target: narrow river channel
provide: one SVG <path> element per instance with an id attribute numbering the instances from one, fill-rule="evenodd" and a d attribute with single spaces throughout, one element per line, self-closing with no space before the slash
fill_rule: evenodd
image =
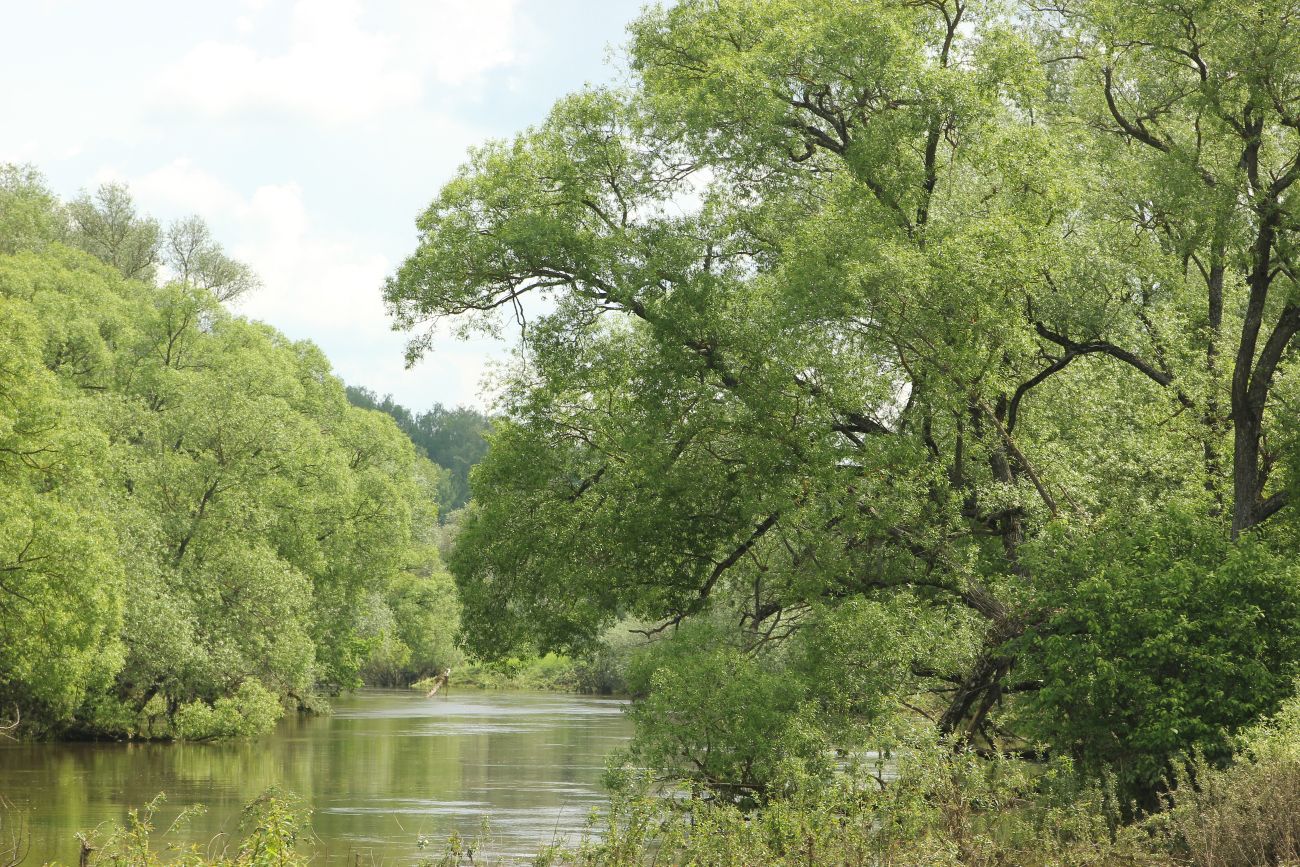
<path id="1" fill-rule="evenodd" d="M 237 830 L 240 807 L 273 784 L 293 791 L 311 804 L 316 863 L 409 864 L 436 854 L 450 832 L 474 837 L 486 819 L 491 833 L 488 855 L 525 857 L 553 839 L 576 838 L 592 809 L 605 801 L 599 784 L 606 756 L 625 743 L 631 732 L 618 701 L 547 693 L 454 690 L 430 700 L 411 690 L 366 690 L 335 701 L 332 715 L 287 720 L 270 736 L 235 744 L 0 744 L 0 841 L 21 828 L 31 842 L 27 865 L 53 860 L 76 864 L 76 831 L 124 819 L 127 810 L 164 792 L 168 798 L 156 824 L 165 829 L 183 806 L 203 803 L 209 809 L 183 832 L 164 839 L 217 847 Z"/>

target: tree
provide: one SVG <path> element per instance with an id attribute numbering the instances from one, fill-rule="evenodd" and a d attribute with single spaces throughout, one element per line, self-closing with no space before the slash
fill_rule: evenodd
<path id="1" fill-rule="evenodd" d="M 260 287 L 261 283 L 249 266 L 228 257 L 213 238 L 207 225 L 199 216 L 191 216 L 173 222 L 167 231 L 162 248 L 162 261 L 181 281 L 211 292 L 220 302 L 229 303 Z"/>
<path id="2" fill-rule="evenodd" d="M 0 244 L 20 251 L 0 258 L 0 646 L 0 703 L 21 720 L 24 734 L 205 739 L 262 732 L 288 708 L 317 706 L 321 695 L 352 687 L 390 636 L 374 628 L 365 605 L 388 611 L 414 676 L 451 651 L 456 603 L 432 540 L 438 524 L 433 492 L 439 474 L 386 415 L 352 407 L 320 349 L 232 315 L 199 273 L 155 285 L 103 246 L 104 260 L 27 231 L 33 223 L 20 220 Z M 84 206 L 141 238 L 153 222 L 135 215 L 119 188 Z M 189 237 L 207 237 L 193 222 Z"/>
<path id="3" fill-rule="evenodd" d="M 1126 745 L 1125 795 L 1147 808 L 1180 750 L 1220 751 L 1230 732 L 1279 706 L 1295 669 L 1296 583 L 1267 571 L 1294 552 L 1292 437 L 1297 381 L 1285 363 L 1296 331 L 1289 189 L 1300 170 L 1288 4 L 1143 6 L 1087 2 L 1005 16 L 998 6 L 962 1 L 685 2 L 647 12 L 632 28 L 630 92 L 587 91 L 562 100 L 538 129 L 480 148 L 419 219 L 420 243 L 384 289 L 397 324 L 412 329 L 449 316 L 489 331 L 528 294 L 551 298 L 553 311 L 530 323 L 491 451 L 475 473 L 473 505 L 453 555 L 470 645 L 481 653 L 581 648 L 622 615 L 657 621 L 656 634 L 723 610 L 738 622 L 750 653 L 778 655 L 825 611 L 862 601 L 903 606 L 897 644 L 911 649 L 901 693 L 956 745 L 1016 749 L 1039 733 L 1096 769 L 1118 761 L 1052 678 L 1084 683 L 1138 645 L 1124 678 L 1180 687 L 1195 697 L 1170 718 L 1156 689 L 1108 696 L 1097 717 L 1154 720 L 1168 736 Z M 1214 705 L 1214 685 L 1257 651 L 1225 643 L 1197 674 L 1166 670 L 1226 622 L 1255 625 L 1263 668 L 1226 704 Z M 1195 624 L 1173 631 L 1159 617 L 1108 634 L 1104 580 Z M 1197 542 L 1165 550 L 1159 573 L 1144 572 L 1144 539 L 1157 530 Z M 1215 581 L 1190 580 L 1207 549 L 1230 559 L 1220 610 Z M 934 615 L 966 644 L 933 659 Z M 432 332 L 416 331 L 409 353 L 418 358 Z"/>
<path id="4" fill-rule="evenodd" d="M 62 238 L 66 230 L 66 218 L 59 202 L 46 186 L 43 176 L 31 165 L 0 164 L 0 252 L 11 254 L 26 249 L 37 249 L 51 242 Z"/>
<path id="5" fill-rule="evenodd" d="M 347 390 L 349 401 L 359 407 L 378 410 L 391 416 L 422 452 L 446 471 L 438 486 L 438 499 L 443 517 L 465 505 L 470 497 L 469 475 L 472 468 L 482 460 L 488 449 L 488 438 L 492 422 L 489 416 L 468 407 L 449 409 L 438 403 L 429 411 L 414 416 L 408 408 L 394 402 L 390 394 L 380 399 L 376 393 L 363 387 L 349 386 Z"/>
<path id="6" fill-rule="evenodd" d="M 161 236 L 158 221 L 138 215 L 126 184 L 107 183 L 100 186 L 94 196 L 84 193 L 66 206 L 70 222 L 69 242 L 118 269 L 127 278 L 151 281 L 158 261 Z"/>
<path id="7" fill-rule="evenodd" d="M 1152 239 L 1181 269 L 1189 301 L 1200 305 L 1182 312 L 1200 333 L 1188 340 L 1201 357 L 1202 371 L 1149 368 L 1157 378 L 1190 380 L 1198 373 L 1208 380 L 1205 396 L 1192 407 L 1204 417 L 1208 482 L 1217 500 L 1229 499 L 1234 537 L 1266 520 L 1288 503 L 1290 492 L 1276 483 L 1270 469 L 1278 457 L 1266 444 L 1272 420 L 1269 404 L 1277 375 L 1300 325 L 1300 304 L 1295 297 L 1292 260 L 1296 229 L 1288 190 L 1300 177 L 1300 121 L 1293 112 L 1297 83 L 1293 72 L 1300 45 L 1284 24 L 1296 10 L 1286 2 L 1263 2 L 1232 9 L 1210 3 L 1150 5 L 1138 10 L 1105 1 L 1057 9 L 1046 22 L 1053 41 L 1079 53 L 1073 69 L 1075 112 L 1101 129 L 1099 146 L 1127 164 L 1131 184 L 1116 192 L 1111 206 L 1130 214 L 1129 223 Z M 1218 441 L 1228 428 L 1232 438 L 1231 483 L 1225 485 Z M 1057 333 L 1052 336 L 1068 355 L 1074 342 Z M 1231 315 L 1241 308 L 1239 324 Z"/>
<path id="8" fill-rule="evenodd" d="M 469 407 L 446 408 L 440 403 L 415 419 L 415 442 L 424 448 L 431 460 L 448 471 L 450 490 L 443 506 L 447 512 L 463 507 L 470 498 L 469 476 L 472 468 L 482 460 L 488 451 L 488 435 L 491 429 L 491 418 Z"/>
<path id="9" fill-rule="evenodd" d="M 39 728 L 49 720 L 69 715 L 90 695 L 108 686 L 123 655 L 119 635 L 123 570 L 113 554 L 112 526 L 98 503 L 91 468 L 106 455 L 106 441 L 82 416 L 85 406 L 62 390 L 57 376 L 45 368 L 41 355 L 46 336 L 28 301 L 5 294 L 8 275 L 0 274 L 0 704 L 18 708 Z"/>

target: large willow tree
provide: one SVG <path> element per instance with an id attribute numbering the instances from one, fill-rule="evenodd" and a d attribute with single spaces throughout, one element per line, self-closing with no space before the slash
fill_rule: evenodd
<path id="1" fill-rule="evenodd" d="M 1290 191 L 1300 172 L 1300 7 L 1293 2 L 1070 2 L 1027 10 L 964 0 L 686 0 L 647 12 L 632 26 L 629 90 L 583 92 L 561 101 L 541 127 L 479 149 L 420 219 L 421 244 L 386 286 L 398 322 L 411 329 L 445 317 L 488 330 L 532 310 L 492 451 L 475 476 L 476 504 L 455 554 L 470 642 L 482 653 L 584 646 L 620 616 L 652 622 L 651 635 L 690 632 L 691 621 L 730 622 L 733 639 L 691 639 L 732 661 L 701 667 L 697 691 L 669 665 L 645 680 L 646 705 L 707 719 L 726 681 L 761 665 L 783 676 L 754 684 L 736 718 L 772 709 L 770 729 L 712 741 L 680 719 L 654 737 L 705 780 L 763 793 L 762 762 L 732 760 L 812 713 L 826 730 L 908 706 L 960 745 L 1071 752 L 1093 770 L 1111 769 L 1147 805 L 1173 757 L 1195 747 L 1222 756 L 1228 735 L 1290 694 L 1300 655 L 1300 589 L 1294 511 L 1300 376 L 1290 365 L 1300 314 L 1295 254 L 1300 215 Z"/>

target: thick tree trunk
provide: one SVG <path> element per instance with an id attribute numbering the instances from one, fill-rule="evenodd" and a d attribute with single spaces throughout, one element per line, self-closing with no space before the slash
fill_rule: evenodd
<path id="1" fill-rule="evenodd" d="M 977 662 L 957 689 L 944 713 L 937 724 L 940 733 L 947 736 L 954 736 L 957 741 L 964 743 L 968 741 L 996 699 L 1001 682 L 1009 671 L 1013 662 L 1011 658 L 993 653 L 985 653 Z"/>
<path id="2" fill-rule="evenodd" d="M 1255 509 L 1258 498 L 1259 439 L 1259 423 L 1251 417 L 1241 418 L 1242 413 L 1234 407 L 1235 422 L 1234 429 L 1233 508 L 1232 535 L 1234 539 L 1256 523 Z"/>

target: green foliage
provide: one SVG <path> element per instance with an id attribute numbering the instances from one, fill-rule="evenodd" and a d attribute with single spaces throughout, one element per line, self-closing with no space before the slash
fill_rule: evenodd
<path id="1" fill-rule="evenodd" d="M 235 865 L 244 864 L 271 867 L 289 867 L 302 863 L 297 847 L 300 838 L 305 836 L 309 830 L 309 810 L 296 796 L 272 787 L 243 808 L 240 825 L 244 835 L 234 861 Z"/>
<path id="2" fill-rule="evenodd" d="M 458 667 L 455 671 L 453 683 L 457 686 L 486 689 L 515 689 L 553 691 L 578 691 L 577 663 L 569 657 L 556 654 L 496 660 L 488 663 L 472 663 Z"/>
<path id="3" fill-rule="evenodd" d="M 631 690 L 627 681 L 629 667 L 638 648 L 644 643 L 642 636 L 632 631 L 641 625 L 628 622 L 618 624 L 605 632 L 596 646 L 575 660 L 574 678 L 577 692 L 604 695 L 625 695 Z"/>
<path id="4" fill-rule="evenodd" d="M 104 689 L 121 664 L 122 649 L 118 636 L 122 616 L 123 568 L 114 556 L 113 530 L 108 516 L 98 506 L 98 492 L 92 468 L 106 457 L 107 441 L 83 416 L 82 402 L 65 399 L 57 374 L 43 364 L 44 335 L 35 304 L 0 294 L 0 471 L 0 693 L 8 703 L 30 708 L 29 718 L 35 722 L 69 715 L 91 691 Z"/>
<path id="5" fill-rule="evenodd" d="M 418 435 L 417 444 L 424 446 L 431 460 L 449 470 L 452 489 L 445 506 L 449 511 L 464 506 L 470 498 L 469 476 L 473 467 L 482 460 L 488 449 L 487 437 L 491 429 L 491 419 L 471 408 L 463 407 L 448 409 L 438 403 L 431 410 L 417 417 Z"/>
<path id="6" fill-rule="evenodd" d="M 1154 831 L 1170 841 L 1175 852 L 1197 867 L 1240 867 L 1268 863 L 1284 863 L 1300 859 L 1300 701 L 1292 698 L 1272 717 L 1240 735 L 1235 762 L 1225 769 L 1201 757 L 1179 775 L 1177 789 L 1168 798 L 1170 810 L 1150 823 Z"/>
<path id="7" fill-rule="evenodd" d="M 295 795 L 271 787 L 244 808 L 239 824 L 241 836 L 233 851 L 228 845 L 221 855 L 203 855 L 196 846 L 185 848 L 158 840 L 185 824 L 195 814 L 204 810 L 200 805 L 188 808 L 166 829 L 159 834 L 154 823 L 156 814 L 165 800 L 165 794 L 160 794 L 144 808 L 130 810 L 126 826 L 113 826 L 106 831 L 81 835 L 88 864 L 97 867 L 153 867 L 164 864 L 198 867 L 300 867 L 309 861 L 299 850 L 299 841 L 307 834 L 309 811 Z"/>
<path id="8" fill-rule="evenodd" d="M 1139 523 L 1128 519 L 1095 529 L 1072 550 L 1057 551 L 1056 579 L 1061 584 L 1046 592 L 1044 622 L 1026 635 L 1026 666 L 1019 674 L 1042 682 L 1029 697 L 1027 710 L 1039 738 L 1076 754 L 1083 768 L 1113 773 L 1126 796 L 1154 792 L 1171 775 L 1173 758 L 1195 754 L 1220 764 L 1232 755 L 1232 733 L 1275 710 L 1293 691 L 1300 664 L 1300 575 L 1292 558 L 1280 556 L 1255 539 L 1234 545 L 1204 517 L 1177 512 L 1145 515 Z"/>
<path id="9" fill-rule="evenodd" d="M 636 700 L 629 712 L 638 726 L 630 754 L 638 764 L 715 789 L 740 803 L 757 803 L 831 776 L 835 751 L 860 750 L 897 724 L 899 703 L 909 698 L 911 665 L 947 665 L 961 652 L 964 635 L 944 633 L 943 619 L 906 621 L 907 603 L 880 604 L 857 599 L 808 613 L 806 626 L 787 642 L 738 635 L 721 620 L 691 623 L 634 651 L 626 669 L 627 688 Z M 920 655 L 915 648 L 925 645 L 928 651 Z"/>
<path id="10" fill-rule="evenodd" d="M 367 684 L 393 686 L 406 685 L 460 664 L 462 655 L 455 642 L 458 631 L 459 602 L 452 579 L 442 568 L 435 550 L 425 547 L 412 550 L 415 560 L 396 576 L 384 596 L 373 595 L 370 600 L 371 609 L 365 631 L 374 637 L 375 645 L 360 672 Z"/>
<path id="11" fill-rule="evenodd" d="M 126 278 L 148 280 L 154 277 L 161 241 L 161 230 L 156 220 L 138 214 L 126 186 L 119 183 L 108 183 L 100 186 L 94 195 L 84 193 L 66 205 L 69 222 L 69 242 L 114 267 Z"/>
<path id="12" fill-rule="evenodd" d="M 439 482 L 438 501 L 444 515 L 464 506 L 470 499 L 469 475 L 472 468 L 484 458 L 488 448 L 487 438 L 492 423 L 489 417 L 467 406 L 448 409 L 437 403 L 430 411 L 414 415 L 405 407 L 395 403 L 389 395 L 381 399 L 373 392 L 362 387 L 348 386 L 347 391 L 349 401 L 362 408 L 375 409 L 390 415 L 421 451 L 447 473 Z"/>
<path id="13" fill-rule="evenodd" d="M 598 645 L 577 657 L 551 653 L 487 660 L 473 660 L 466 662 L 458 655 L 447 654 L 438 658 L 448 661 L 435 670 L 454 667 L 453 684 L 458 687 L 489 689 L 512 689 L 568 692 L 603 695 L 624 695 L 628 693 L 627 672 L 631 658 L 639 641 L 624 630 L 610 630 Z M 412 688 L 427 690 L 433 687 L 434 677 L 429 677 L 411 684 Z"/>
<path id="14" fill-rule="evenodd" d="M 257 681 L 249 680 L 240 685 L 234 695 L 220 697 L 211 706 L 198 700 L 181 705 L 173 716 L 173 729 L 178 739 L 200 741 L 263 734 L 269 731 L 284 713 L 277 698 Z"/>
<path id="15" fill-rule="evenodd" d="M 70 241 L 100 258 L 64 246 L 30 214 L 42 207 L 52 226 L 62 212 L 31 171 L 8 168 L 0 188 L 0 230 L 6 231 L 0 268 L 0 706 L 18 706 L 27 732 L 205 739 L 265 732 L 286 706 L 315 705 L 315 695 L 358 685 L 363 671 L 414 679 L 454 656 L 457 599 L 438 557 L 435 491 L 439 474 L 385 414 L 352 407 L 319 349 L 228 313 L 220 302 L 252 287 L 253 276 L 223 255 L 199 220 L 174 225 L 163 253 L 157 224 L 137 214 L 124 188 L 110 187 L 68 205 Z M 150 278 L 159 254 L 175 280 L 159 284 L 129 278 Z"/>
<path id="16" fill-rule="evenodd" d="M 30 165 L 7 164 L 0 164 L 0 252 L 10 254 L 26 249 L 39 249 L 52 242 L 62 238 L 65 230 L 65 222 L 59 201 L 47 188 L 40 173 Z"/>
<path id="17" fill-rule="evenodd" d="M 162 261 L 180 282 L 196 286 L 211 293 L 219 302 L 231 302 L 258 288 L 261 282 L 248 266 L 227 256 L 213 238 L 205 222 L 198 215 L 174 221 L 167 231 L 160 252 Z"/>
<path id="18" fill-rule="evenodd" d="M 902 737 L 906 747 L 880 776 L 881 763 L 852 767 L 831 784 L 806 787 L 767 804 L 761 811 L 745 811 L 727 800 L 695 797 L 665 798 L 654 794 L 643 773 L 626 766 L 610 769 L 616 790 L 610 808 L 594 825 L 598 833 L 576 848 L 555 847 L 537 862 L 552 865 L 632 865 L 644 863 L 822 865 L 864 864 L 907 865 L 1064 865 L 1174 864 L 1166 849 L 1130 828 L 1112 836 L 1101 791 L 1082 783 L 1066 763 L 1041 770 L 1005 757 L 986 759 L 953 753 L 948 747 L 912 733 Z"/>
<path id="19" fill-rule="evenodd" d="M 1297 366 L 1300 145 L 1300 51 L 1287 2 L 1138 4 L 1091 0 L 1051 10 L 955 0 L 685 0 L 650 8 L 632 25 L 626 88 L 586 90 L 561 99 L 539 126 L 478 148 L 418 219 L 419 245 L 387 282 L 384 296 L 418 359 L 441 322 L 492 333 L 523 303 L 545 312 L 531 318 L 448 562 L 460 588 L 468 651 L 484 657 L 588 651 L 611 625 L 628 618 L 684 633 L 653 651 L 634 679 L 646 762 L 715 786 L 771 787 L 783 757 L 812 756 L 812 743 L 851 750 L 881 721 L 915 714 L 958 749 L 1067 756 L 1095 780 L 1114 779 L 1127 810 L 1156 806 L 1163 779 L 1190 749 L 1222 761 L 1232 732 L 1276 708 L 1296 673 Z M 728 627 L 707 642 L 686 627 L 693 619 Z"/>
<path id="20" fill-rule="evenodd" d="M 789 675 L 777 661 L 743 652 L 705 624 L 698 624 L 654 645 L 634 659 L 628 673 L 629 689 L 639 700 L 629 709 L 638 731 L 630 752 L 632 759 L 643 766 L 664 769 L 714 788 L 737 802 L 752 803 L 763 798 L 793 772 L 790 765 L 805 765 L 810 773 L 822 775 L 829 772 L 825 758 L 827 745 L 812 720 L 802 713 L 807 685 Z"/>

